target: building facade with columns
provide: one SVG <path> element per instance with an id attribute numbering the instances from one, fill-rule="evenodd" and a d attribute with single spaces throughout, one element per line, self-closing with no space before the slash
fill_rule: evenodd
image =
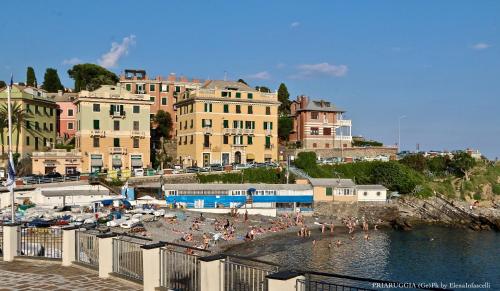
<path id="1" fill-rule="evenodd" d="M 225 165 L 233 163 L 240 164 L 255 162 L 276 161 L 278 149 L 277 127 L 278 123 L 278 108 L 279 104 L 276 93 L 266 93 L 260 92 L 240 82 L 213 80 L 204 83 L 202 87 L 188 92 L 180 97 L 175 105 L 177 109 L 177 120 L 176 124 L 177 138 L 177 159 L 178 163 L 188 166 L 196 165 L 201 167 L 216 163 Z"/>
<path id="2" fill-rule="evenodd" d="M 351 128 L 352 124 L 350 120 L 343 119 L 343 115 L 345 111 L 334 106 L 331 102 L 323 100 L 311 100 L 306 96 L 298 96 L 296 100 L 291 103 L 291 116 L 293 120 L 293 125 L 292 130 L 289 136 L 289 141 L 299 144 L 301 148 L 315 150 L 315 149 L 342 148 L 352 147 L 352 141 Z"/>
<path id="3" fill-rule="evenodd" d="M 121 170 L 147 167 L 150 163 L 150 112 L 151 102 L 148 95 L 142 94 L 133 94 L 121 86 L 105 85 L 94 91 L 81 91 L 75 101 L 77 108 L 77 120 L 76 149 L 82 153 L 82 172 L 103 172 L 113 170 Z"/>

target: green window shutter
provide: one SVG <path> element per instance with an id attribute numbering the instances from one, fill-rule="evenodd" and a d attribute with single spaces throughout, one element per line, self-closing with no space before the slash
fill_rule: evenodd
<path id="1" fill-rule="evenodd" d="M 266 146 L 269 146 L 271 142 L 270 136 L 266 136 L 265 138 L 265 142 Z"/>
<path id="2" fill-rule="evenodd" d="M 229 113 L 229 105 L 228 104 L 224 104 L 224 113 Z"/>
<path id="3" fill-rule="evenodd" d="M 248 136 L 248 145 L 252 145 L 253 143 L 253 137 L 252 136 Z"/>
<path id="4" fill-rule="evenodd" d="M 272 130 L 273 128 L 273 123 L 271 122 L 268 124 L 270 125 L 269 129 Z"/>
<path id="5" fill-rule="evenodd" d="M 241 93 L 240 92 L 236 92 L 236 98 L 241 98 Z"/>
<path id="6" fill-rule="evenodd" d="M 224 120 L 223 123 L 224 128 L 229 128 L 229 124 L 228 120 Z"/>
<path id="7" fill-rule="evenodd" d="M 97 130 L 97 129 L 101 129 L 99 127 L 100 123 L 99 125 L 99 120 L 94 120 L 93 123 L 93 128 Z"/>
<path id="8" fill-rule="evenodd" d="M 154 84 L 150 84 L 150 91 L 155 91 L 155 85 Z"/>
<path id="9" fill-rule="evenodd" d="M 233 144 L 237 144 L 236 140 L 237 136 L 233 136 Z"/>
<path id="10" fill-rule="evenodd" d="M 205 127 L 205 119 L 202 119 L 202 127 Z"/>
<path id="11" fill-rule="evenodd" d="M 267 122 L 264 122 L 263 125 L 263 129 L 266 130 L 267 128 Z"/>
<path id="12" fill-rule="evenodd" d="M 332 196 L 333 195 L 333 191 L 331 187 L 327 187 L 326 190 L 326 195 L 328 196 Z"/>
<path id="13" fill-rule="evenodd" d="M 247 97 L 249 98 L 247 99 L 253 99 L 253 93 L 248 93 Z"/>

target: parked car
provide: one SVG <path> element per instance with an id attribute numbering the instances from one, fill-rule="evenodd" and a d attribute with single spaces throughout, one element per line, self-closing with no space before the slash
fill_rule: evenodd
<path id="1" fill-rule="evenodd" d="M 201 168 L 196 166 L 190 166 L 192 167 L 187 167 L 186 169 L 186 173 L 199 173 L 201 170 Z"/>
<path id="2" fill-rule="evenodd" d="M 67 175 L 65 176 L 74 177 L 79 176 L 82 174 L 78 171 L 74 171 L 70 173 L 65 174 Z"/>
<path id="3" fill-rule="evenodd" d="M 56 172 L 52 172 L 50 173 L 45 175 L 44 177 L 47 178 L 60 178 L 63 176 L 60 173 Z"/>
<path id="4" fill-rule="evenodd" d="M 232 165 L 234 170 L 241 170 L 250 168 L 251 167 L 247 164 L 234 164 Z"/>
<path id="5" fill-rule="evenodd" d="M 210 171 L 223 171 L 223 167 L 222 164 L 210 164 Z"/>

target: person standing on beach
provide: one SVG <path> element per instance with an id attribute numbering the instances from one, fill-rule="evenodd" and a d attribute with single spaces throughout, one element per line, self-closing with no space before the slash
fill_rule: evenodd
<path id="1" fill-rule="evenodd" d="M 246 223 L 248 219 L 248 212 L 249 211 L 245 210 L 244 221 Z"/>
<path id="2" fill-rule="evenodd" d="M 322 233 L 326 232 L 325 231 L 325 223 L 322 223 L 321 230 Z"/>

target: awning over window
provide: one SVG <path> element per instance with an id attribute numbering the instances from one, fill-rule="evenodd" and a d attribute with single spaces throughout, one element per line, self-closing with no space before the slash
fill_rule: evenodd
<path id="1" fill-rule="evenodd" d="M 94 167 L 102 167 L 103 165 L 103 160 L 101 159 L 91 159 L 91 166 Z"/>
<path id="2" fill-rule="evenodd" d="M 255 160 L 255 155 L 251 153 L 249 153 L 246 155 L 246 159 L 249 160 Z"/>
<path id="3" fill-rule="evenodd" d="M 131 162 L 131 167 L 142 167 L 143 165 L 143 164 L 142 160 L 138 159 L 132 159 Z"/>
<path id="4" fill-rule="evenodd" d="M 266 159 L 271 159 L 272 157 L 272 155 L 270 154 L 265 154 L 264 157 Z"/>

